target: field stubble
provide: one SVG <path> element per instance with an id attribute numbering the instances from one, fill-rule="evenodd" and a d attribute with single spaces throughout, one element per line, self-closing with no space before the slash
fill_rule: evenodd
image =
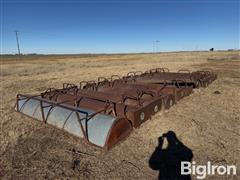
<path id="1" fill-rule="evenodd" d="M 231 59 L 215 61 L 206 59 L 229 57 L 240 52 L 197 52 L 193 53 L 171 53 L 149 54 L 98 56 L 94 57 L 68 56 L 64 57 L 58 56 L 49 58 L 47 57 L 22 59 L 7 59 L 1 58 L 1 82 L 0 91 L 1 95 L 0 146 L 0 174 L 5 178 L 17 178 L 30 179 L 37 177 L 38 179 L 68 177 L 75 179 L 155 179 L 159 173 L 148 168 L 148 160 L 158 143 L 158 137 L 170 130 L 174 131 L 180 140 L 193 151 L 195 161 L 200 164 L 204 164 L 208 161 L 217 164 L 236 164 L 239 168 L 240 145 L 239 147 L 240 113 L 239 91 L 240 83 L 240 61 Z M 45 125 L 17 113 L 13 109 L 16 93 L 38 93 L 49 87 L 60 87 L 65 82 L 77 83 L 83 80 L 95 80 L 99 76 L 107 77 L 114 74 L 123 75 L 130 71 L 143 71 L 158 67 L 166 67 L 171 70 L 186 69 L 195 70 L 199 69 L 210 68 L 218 73 L 218 79 L 207 88 L 194 90 L 193 94 L 187 97 L 167 111 L 157 114 L 139 128 L 134 130 L 129 138 L 108 152 L 92 147 L 73 137 L 61 131 Z M 85 153 L 73 154 L 67 151 L 72 148 Z M 214 176 L 208 179 L 222 179 L 227 178 Z M 221 94 L 214 94 L 217 90 Z"/>

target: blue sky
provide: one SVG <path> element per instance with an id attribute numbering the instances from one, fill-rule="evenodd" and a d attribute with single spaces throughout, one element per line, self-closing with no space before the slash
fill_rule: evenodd
<path id="1" fill-rule="evenodd" d="M 175 51 L 198 50 L 205 50 L 211 48 L 220 49 L 239 48 L 239 10 L 240 6 L 238 0 L 171 0 L 167 1 L 155 0 L 129 0 L 104 0 L 95 1 L 59 0 L 0 0 L 1 12 L 1 53 L 17 53 L 17 48 L 14 30 L 19 30 L 20 46 L 22 53 L 59 53 L 63 54 L 68 53 L 117 53 L 140 52 L 153 52 L 153 41 L 159 40 L 158 47 L 159 51 Z"/>

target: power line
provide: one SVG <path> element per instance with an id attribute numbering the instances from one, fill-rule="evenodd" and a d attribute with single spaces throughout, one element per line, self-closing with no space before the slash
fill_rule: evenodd
<path id="1" fill-rule="evenodd" d="M 21 54 L 20 49 L 19 41 L 18 36 L 19 31 L 17 30 L 15 30 L 16 39 L 18 51 L 18 55 L 20 55 Z"/>

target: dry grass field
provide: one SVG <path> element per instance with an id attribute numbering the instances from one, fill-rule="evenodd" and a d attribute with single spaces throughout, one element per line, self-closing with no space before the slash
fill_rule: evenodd
<path id="1" fill-rule="evenodd" d="M 238 166 L 238 176 L 240 164 L 240 86 L 240 60 L 229 58 L 240 53 L 236 52 L 195 52 L 144 54 L 86 56 L 39 56 L 17 58 L 13 57 L 1 57 L 0 92 L 1 97 L 0 130 L 0 179 L 109 179 L 156 179 L 159 173 L 150 169 L 148 163 L 150 157 L 158 143 L 158 137 L 170 130 L 174 131 L 179 139 L 193 152 L 193 160 L 200 164 L 206 164 L 208 160 L 215 164 L 234 164 Z M 218 75 L 218 79 L 208 87 L 195 90 L 193 94 L 182 100 L 167 111 L 156 114 L 152 119 L 142 124 L 140 128 L 134 130 L 129 138 L 119 144 L 108 152 L 88 145 L 66 133 L 33 120 L 14 111 L 13 109 L 17 93 L 39 93 L 50 87 L 61 87 L 64 82 L 78 83 L 83 80 L 95 80 L 99 76 L 107 77 L 114 74 L 123 75 L 130 71 L 145 70 L 158 67 L 166 67 L 173 71 L 180 69 L 198 70 L 208 68 L 214 70 Z M 208 179 L 237 179 L 237 176 L 231 177 L 209 176 Z M 67 151 L 73 148 L 83 153 L 73 154 Z M 74 169 L 73 162 L 77 162 Z M 219 60 L 206 60 L 210 58 Z M 213 93 L 218 90 L 220 94 Z"/>

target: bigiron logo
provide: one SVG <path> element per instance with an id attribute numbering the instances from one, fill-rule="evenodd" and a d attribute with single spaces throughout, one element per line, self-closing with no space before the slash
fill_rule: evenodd
<path id="1" fill-rule="evenodd" d="M 181 175 L 192 175 L 196 176 L 197 179 L 203 179 L 207 177 L 209 175 L 236 175 L 236 169 L 237 169 L 235 165 L 212 165 L 210 161 L 208 161 L 206 165 L 197 165 L 195 161 L 191 162 L 186 161 L 182 161 L 181 164 Z"/>

